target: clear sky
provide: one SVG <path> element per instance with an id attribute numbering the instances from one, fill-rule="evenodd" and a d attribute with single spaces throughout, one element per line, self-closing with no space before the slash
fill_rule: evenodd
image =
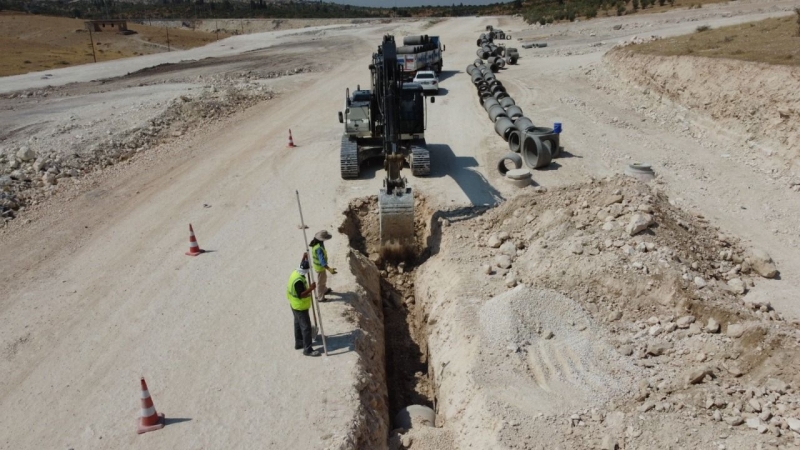
<path id="1" fill-rule="evenodd" d="M 326 0 L 334 3 L 355 5 L 356 6 L 383 7 L 392 8 L 390 7 L 419 6 L 427 5 L 438 6 L 449 6 L 453 4 L 476 5 L 483 5 L 495 3 L 505 3 L 509 1 L 493 0 L 467 0 L 463 1 L 447 0 Z"/>

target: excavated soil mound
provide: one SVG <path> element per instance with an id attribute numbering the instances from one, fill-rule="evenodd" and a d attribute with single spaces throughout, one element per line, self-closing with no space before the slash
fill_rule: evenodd
<path id="1" fill-rule="evenodd" d="M 473 220 L 450 221 L 444 216 L 441 249 L 418 273 L 416 288 L 418 297 L 425 293 L 424 312 L 437 395 L 437 423 L 457 433 L 460 446 L 474 442 L 494 448 L 593 448 L 617 443 L 623 448 L 699 448 L 720 440 L 731 448 L 753 448 L 758 441 L 791 446 L 800 442 L 800 362 L 798 325 L 788 323 L 764 299 L 746 294 L 764 277 L 777 277 L 777 268 L 763 252 L 745 247 L 735 237 L 724 235 L 703 216 L 691 215 L 671 205 L 666 196 L 635 180 L 620 177 L 547 191 L 529 189 Z"/>

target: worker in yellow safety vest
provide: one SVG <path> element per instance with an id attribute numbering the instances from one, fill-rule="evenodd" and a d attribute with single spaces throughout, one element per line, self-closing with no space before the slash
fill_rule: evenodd
<path id="1" fill-rule="evenodd" d="M 306 277 L 309 270 L 309 263 L 307 258 L 307 254 L 305 254 L 299 268 L 292 272 L 288 282 L 287 291 L 287 295 L 294 317 L 294 327 L 295 349 L 303 349 L 303 354 L 307 356 L 320 356 L 320 352 L 312 348 L 312 328 L 309 310 L 312 306 L 312 293 L 316 287 L 315 283 L 308 284 Z"/>
<path id="2" fill-rule="evenodd" d="M 327 230 L 323 230 L 316 233 L 310 244 L 312 252 L 312 260 L 313 268 L 318 277 L 317 290 L 317 299 L 321 302 L 325 302 L 325 295 L 332 293 L 331 289 L 327 288 L 327 273 L 336 274 L 337 272 L 335 268 L 329 266 L 328 261 L 328 255 L 324 245 L 325 241 L 330 240 L 332 236 Z"/>

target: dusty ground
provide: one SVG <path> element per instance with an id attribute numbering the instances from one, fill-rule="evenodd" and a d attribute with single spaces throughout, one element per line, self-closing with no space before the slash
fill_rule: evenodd
<path id="1" fill-rule="evenodd" d="M 84 20 L 13 13 L 1 13 L 0 18 L 0 76 L 5 76 L 65 67 L 66 66 L 94 63 L 89 32 L 84 28 Z M 168 51 L 166 31 L 162 28 L 128 22 L 128 28 L 138 34 L 124 35 L 113 33 L 94 33 L 93 37 L 97 61 L 106 61 L 140 55 L 164 52 Z M 172 50 L 184 49 L 202 46 L 217 40 L 217 35 L 207 32 L 182 29 L 170 29 L 169 45 Z M 229 35 L 221 31 L 219 38 L 225 38 Z"/>
<path id="2" fill-rule="evenodd" d="M 119 132 L 113 114 L 119 106 L 146 123 L 183 95 L 216 95 L 235 85 L 266 88 L 254 106 L 192 121 L 178 136 L 166 125 L 149 125 L 168 131 L 131 158 L 90 167 L 89 174 L 53 185 L 48 194 L 0 230 L 0 279 L 3 357 L 0 361 L 0 404 L 14 412 L 0 435 L 1 448 L 134 448 L 145 447 L 329 448 L 380 447 L 387 422 L 376 415 L 384 406 L 381 377 L 370 374 L 381 362 L 379 313 L 356 298 L 369 289 L 346 270 L 331 283 L 342 299 L 321 305 L 332 357 L 310 360 L 291 351 L 291 325 L 282 290 L 302 248 L 293 190 L 300 190 L 310 228 L 336 229 L 351 198 L 375 195 L 382 179 L 374 166 L 359 181 L 340 181 L 338 163 L 341 126 L 336 119 L 345 87 L 368 84 L 368 55 L 383 32 L 413 33 L 414 24 L 364 26 L 340 25 L 236 37 L 198 49 L 54 71 L 49 81 L 36 74 L 0 78 L 4 118 L 33 129 L 42 152 L 61 152 L 67 109 L 95 133 Z M 543 50 L 520 50 L 524 59 L 498 76 L 534 123 L 564 122 L 563 144 L 569 155 L 533 177 L 550 191 L 550 210 L 577 208 L 582 203 L 560 206 L 557 188 L 617 174 L 628 161 L 651 161 L 659 175 L 660 208 L 672 207 L 742 240 L 735 249 L 765 249 L 776 261 L 780 280 L 756 279 L 747 294 L 768 296 L 783 328 L 800 315 L 792 293 L 800 280 L 800 259 L 788 243 L 798 240 L 797 193 L 765 174 L 698 148 L 731 144 L 709 131 L 691 136 L 642 115 L 645 93 L 618 94 L 603 84 L 601 56 L 613 44 L 638 34 L 674 35 L 693 30 L 700 19 L 714 27 L 784 13 L 792 2 L 736 2 L 724 5 L 531 29 L 515 19 L 467 18 L 421 25 L 447 43 L 441 95 L 429 110 L 427 141 L 433 152 L 433 176 L 411 180 L 433 210 L 494 204 L 517 193 L 493 169 L 506 147 L 491 128 L 463 68 L 474 59 L 474 38 L 488 22 L 520 36 L 544 36 L 551 45 Z M 443 232 L 452 243 L 437 258 L 440 275 L 416 300 L 452 293 L 452 312 L 439 317 L 438 337 L 429 339 L 437 408 L 445 428 L 415 434 L 413 448 L 451 448 L 454 442 L 479 448 L 513 447 L 555 428 L 564 448 L 591 448 L 602 436 L 594 426 L 573 430 L 595 420 L 593 405 L 621 395 L 615 407 L 596 411 L 640 448 L 674 442 L 676 430 L 692 434 L 672 446 L 704 447 L 758 443 L 792 445 L 792 430 L 779 437 L 768 424 L 765 436 L 742 425 L 730 431 L 712 417 L 715 408 L 725 417 L 747 417 L 752 397 L 786 420 L 797 408 L 794 385 L 781 403 L 759 384 L 749 372 L 739 377 L 720 368 L 736 338 L 703 334 L 681 340 L 657 362 L 668 376 L 699 350 L 717 365 L 718 393 L 725 405 L 705 410 L 704 390 L 666 394 L 659 378 L 627 390 L 640 371 L 652 378 L 660 366 L 639 365 L 655 358 L 625 358 L 617 343 L 647 352 L 651 315 L 666 329 L 680 317 L 644 308 L 620 325 L 633 344 L 618 342 L 608 326 L 584 308 L 590 297 L 554 283 L 541 292 L 518 292 L 487 299 L 506 290 L 504 277 L 483 293 L 473 286 L 480 274 L 481 258 L 448 258 L 483 241 L 480 236 Z M 585 319 L 602 339 L 574 341 L 583 369 L 567 372 L 570 412 L 558 407 L 561 396 L 508 388 L 518 379 L 506 343 L 481 340 L 508 330 L 501 318 L 536 316 L 523 305 L 567 304 L 550 312 L 556 335 Z M 146 375 L 158 409 L 176 420 L 160 432 L 136 437 L 132 426 L 138 410 L 137 376 Z M 542 420 L 523 423 L 511 405 L 529 395 L 540 395 Z M 491 319 L 488 333 L 471 332 L 474 343 L 447 341 L 476 320 L 481 309 Z M 214 252 L 192 259 L 185 256 L 186 224 L 193 223 L 201 246 Z M 771 326 L 763 341 L 784 333 L 783 349 L 767 354 L 793 359 L 795 336 Z M 8 129 L 1 144 L 5 154 L 17 154 L 26 132 Z M 338 233 L 329 248 L 335 266 L 345 268 L 346 238 Z M 319 53 L 320 38 L 328 44 L 324 64 L 309 64 L 310 73 L 285 74 Z M 582 383 L 604 383 L 610 370 L 621 370 L 617 384 L 592 396 Z M 105 82 L 92 82 L 99 74 L 110 77 L 180 60 L 196 60 Z M 658 413 L 625 410 L 642 388 Z M 762 328 L 776 320 L 742 308 L 742 318 Z M 495 353 L 476 360 L 467 354 L 482 342 Z M 500 388 L 499 395 L 470 395 L 475 385 Z M 791 372 L 763 372 L 794 384 Z M 284 148 L 289 127 L 299 148 Z M 501 221 L 514 204 L 490 212 Z M 691 126 L 712 131 L 713 122 L 699 120 Z M 663 419 L 668 426 L 657 429 L 646 423 Z M 562 264 L 563 254 L 554 251 L 547 256 Z M 532 354 L 520 338 L 519 355 Z M 593 344 L 604 357 L 591 360 Z M 698 265 L 706 278 L 714 267 Z M 220 65 L 205 57 L 230 58 Z M 607 302 L 628 313 L 627 304 Z M 476 297 L 457 296 L 470 288 Z M 66 154 L 87 144 L 65 147 Z M 550 380 L 534 372 L 532 380 Z M 636 338 L 642 323 L 648 331 Z M 707 314 L 688 312 L 705 321 Z"/>

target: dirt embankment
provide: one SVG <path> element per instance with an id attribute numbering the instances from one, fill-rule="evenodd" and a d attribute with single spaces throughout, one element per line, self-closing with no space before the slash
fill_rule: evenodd
<path id="1" fill-rule="evenodd" d="M 735 237 L 724 235 L 704 218 L 675 208 L 659 190 L 627 179 L 616 178 L 537 193 L 529 190 L 477 217 L 461 212 L 439 212 L 442 228 L 441 249 L 419 269 L 415 282 L 416 303 L 426 321 L 430 379 L 435 382 L 437 427 L 456 439 L 450 448 L 605 448 L 698 448 L 711 444 L 754 449 L 759 441 L 791 446 L 799 441 L 796 375 L 797 324 L 788 323 L 765 301 L 753 295 L 764 277 L 775 277 L 778 271 L 764 252 L 744 247 Z M 424 449 L 432 438 L 412 429 L 405 438 Z"/>
<path id="2" fill-rule="evenodd" d="M 605 55 L 604 61 L 620 78 L 643 89 L 647 89 L 698 114 L 693 119 L 709 132 L 728 137 L 733 142 L 743 143 L 758 156 L 755 162 L 772 173 L 790 178 L 795 190 L 800 190 L 800 68 L 722 59 L 697 57 L 648 55 L 635 53 L 624 49 L 616 49 Z"/>

